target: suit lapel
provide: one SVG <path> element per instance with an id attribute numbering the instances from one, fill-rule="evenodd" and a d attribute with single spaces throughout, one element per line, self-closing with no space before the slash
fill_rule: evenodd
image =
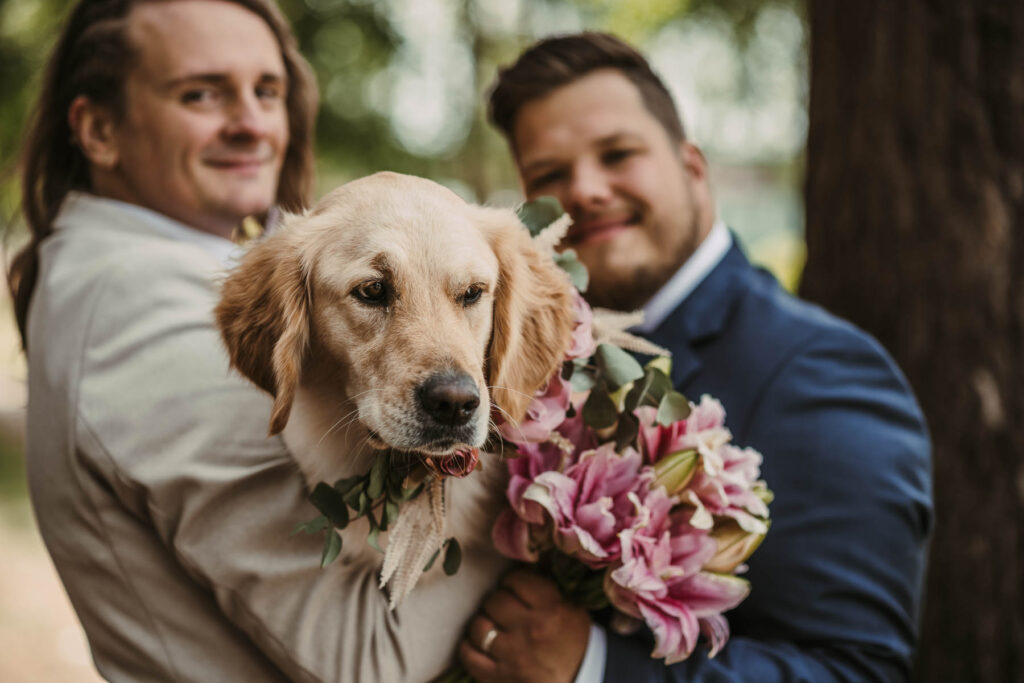
<path id="1" fill-rule="evenodd" d="M 650 340 L 672 351 L 672 378 L 674 386 L 684 388 L 704 366 L 699 350 L 701 344 L 721 335 L 744 289 L 744 279 L 753 273 L 734 236 L 732 245 L 722 260 L 695 289 L 650 335 Z"/>

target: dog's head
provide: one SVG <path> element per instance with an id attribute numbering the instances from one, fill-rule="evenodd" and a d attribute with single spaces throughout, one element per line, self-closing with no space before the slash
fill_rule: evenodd
<path id="1" fill-rule="evenodd" d="M 269 433 L 279 433 L 286 425 L 297 388 L 301 386 L 346 399 L 338 407 L 353 405 L 373 444 L 438 455 L 466 446 L 480 446 L 486 439 L 491 405 L 514 423 L 522 418 L 533 395 L 558 367 L 570 342 L 573 308 L 568 281 L 548 255 L 537 252 L 513 211 L 473 206 L 433 181 L 390 173 L 380 173 L 345 185 L 323 198 L 308 214 L 289 217 L 281 231 L 253 247 L 226 282 L 215 314 L 234 368 L 275 397 Z"/>

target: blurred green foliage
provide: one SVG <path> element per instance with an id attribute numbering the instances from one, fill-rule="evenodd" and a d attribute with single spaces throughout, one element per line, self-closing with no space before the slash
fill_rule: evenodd
<path id="1" fill-rule="evenodd" d="M 316 143 L 322 189 L 383 168 L 435 178 L 478 200 L 488 200 L 496 189 L 516 187 L 503 140 L 486 125 L 481 103 L 499 64 L 510 62 L 522 48 L 544 34 L 587 28 L 612 31 L 640 45 L 675 23 L 703 16 L 718 18 L 731 27 L 736 46 L 744 46 L 764 6 L 787 7 L 802 15 L 802 0 L 433 0 L 279 0 L 283 10 L 291 20 L 302 49 L 317 73 L 322 99 Z M 0 159 L 8 172 L 12 169 L 25 120 L 37 89 L 45 59 L 70 2 L 66 0 L 0 0 L 0 131 Z M 9 174 L 2 190 L 4 216 L 15 209 L 13 187 Z"/>

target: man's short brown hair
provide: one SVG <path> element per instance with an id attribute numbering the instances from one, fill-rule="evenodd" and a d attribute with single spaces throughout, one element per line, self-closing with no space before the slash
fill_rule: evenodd
<path id="1" fill-rule="evenodd" d="M 685 138 L 683 127 L 672 97 L 663 83 L 653 71 L 645 58 L 631 46 L 611 34 L 595 32 L 585 32 L 543 39 L 526 50 L 512 65 L 501 68 L 489 95 L 488 118 L 504 135 L 511 145 L 515 148 L 514 127 L 519 109 L 527 102 L 544 96 L 594 71 L 605 69 L 617 69 L 636 86 L 648 111 L 662 126 L 673 142 L 682 142 Z"/>

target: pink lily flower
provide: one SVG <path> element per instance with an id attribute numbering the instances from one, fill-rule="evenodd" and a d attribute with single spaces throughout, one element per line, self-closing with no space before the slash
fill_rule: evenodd
<path id="1" fill-rule="evenodd" d="M 526 415 L 518 425 L 503 420 L 498 426 L 498 431 L 503 438 L 516 444 L 540 442 L 548 439 L 552 432 L 564 421 L 571 402 L 571 384 L 562 378 L 560 370 L 552 376 L 545 387 L 534 396 Z"/>

